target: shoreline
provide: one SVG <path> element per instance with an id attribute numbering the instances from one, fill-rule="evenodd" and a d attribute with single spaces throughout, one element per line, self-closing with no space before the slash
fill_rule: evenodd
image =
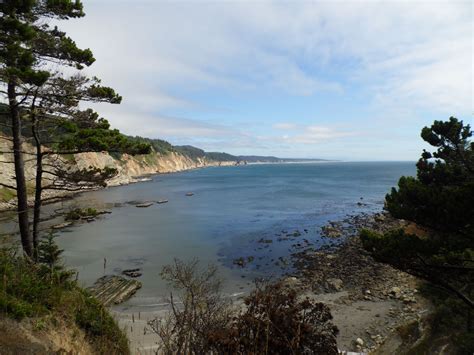
<path id="1" fill-rule="evenodd" d="M 363 227 L 381 229 L 406 225 L 407 222 L 393 219 L 385 213 L 372 213 L 362 212 L 340 220 L 331 222 L 322 229 L 321 237 L 332 242 L 329 246 L 315 249 L 309 245 L 300 250 L 287 253 L 297 270 L 281 278 L 288 286 L 296 288 L 302 297 L 309 297 L 329 305 L 336 325 L 341 330 L 338 339 L 338 348 L 348 351 L 371 351 L 397 337 L 397 328 L 420 319 L 424 313 L 429 312 L 429 307 L 417 292 L 417 280 L 412 277 L 373 260 L 365 253 L 358 242 L 357 230 Z M 151 351 L 157 339 L 146 329 L 146 320 L 156 316 L 156 310 L 138 312 L 132 308 L 119 310 L 113 306 L 110 311 L 127 331 L 133 350 L 138 349 Z M 128 182 L 112 184 L 106 187 L 118 187 L 140 182 L 145 182 L 158 175 L 176 173 L 222 165 L 210 164 L 203 166 L 194 166 L 174 171 L 147 173 L 141 175 L 129 176 Z M 73 198 L 78 194 L 94 190 L 89 190 L 67 194 L 57 200 Z M 301 233 L 292 237 L 295 243 L 302 240 Z M 276 236 L 273 242 L 278 242 Z M 163 313 L 167 308 L 158 312 Z"/>
<path id="2" fill-rule="evenodd" d="M 43 196 L 44 200 L 43 205 L 53 204 L 65 200 L 73 199 L 78 195 L 85 193 L 102 190 L 108 188 L 125 186 L 133 184 L 147 182 L 151 181 L 154 176 L 174 174 L 182 172 L 186 172 L 200 169 L 204 169 L 212 167 L 242 166 L 238 164 L 231 165 L 229 160 L 224 162 L 211 162 L 207 165 L 199 166 L 193 166 L 183 169 L 178 169 L 174 171 L 170 171 L 147 173 L 134 176 L 127 176 L 127 181 L 112 181 L 116 178 L 111 179 L 111 183 L 104 187 L 91 188 L 78 191 L 53 191 L 49 193 L 42 192 L 49 196 Z M 17 205 L 12 202 L 16 199 L 14 198 L 7 201 L 0 201 L 0 213 L 5 212 L 15 212 Z M 31 209 L 34 203 L 33 199 L 29 197 L 28 204 Z M 221 163 L 227 163 L 222 166 Z"/>
<path id="3" fill-rule="evenodd" d="M 381 353 L 397 353 L 402 346 L 407 346 L 400 333 L 410 324 L 420 324 L 425 316 L 430 313 L 431 305 L 418 291 L 421 281 L 413 276 L 374 260 L 362 247 L 359 237 L 359 230 L 366 228 L 381 232 L 395 228 L 416 228 L 415 224 L 402 220 L 397 220 L 385 212 L 356 215 L 339 221 L 329 223 L 324 238 L 338 239 L 343 238 L 343 242 L 338 246 L 314 250 L 310 249 L 296 253 L 294 261 L 298 270 L 291 281 L 303 295 L 330 305 L 335 325 L 341 330 L 337 338 L 339 348 L 347 351 L 372 352 L 383 347 Z"/>
<path id="4" fill-rule="evenodd" d="M 410 324 L 420 324 L 425 316 L 430 313 L 430 303 L 417 291 L 420 281 L 412 276 L 374 260 L 362 249 L 357 231 L 362 228 L 368 228 L 380 231 L 398 227 L 409 227 L 411 223 L 394 219 L 384 212 L 357 214 L 338 221 L 331 222 L 322 229 L 321 237 L 341 241 L 336 245 L 320 248 L 315 250 L 311 247 L 289 254 L 295 267 L 295 271 L 276 280 L 291 288 L 295 289 L 301 298 L 307 297 L 326 304 L 330 307 L 334 322 L 340 332 L 337 338 L 338 348 L 342 351 L 353 351 L 364 354 L 382 348 L 384 352 L 397 353 L 397 349 L 406 345 L 401 337 L 400 332 Z M 157 336 L 152 333 L 147 325 L 147 321 L 165 314 L 167 310 L 166 305 L 161 310 L 140 311 L 131 309 L 120 309 L 113 307 L 111 311 L 121 326 L 127 330 L 132 352 L 141 354 L 157 349 Z M 234 306 L 239 306 L 248 292 L 234 298 Z"/>

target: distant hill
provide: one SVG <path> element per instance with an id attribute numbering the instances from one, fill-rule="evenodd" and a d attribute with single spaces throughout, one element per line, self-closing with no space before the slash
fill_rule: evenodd
<path id="1" fill-rule="evenodd" d="M 289 158 L 281 158 L 273 156 L 253 156 L 255 155 L 248 156 L 244 156 L 242 155 L 237 158 L 241 161 L 245 161 L 249 163 L 262 163 L 266 162 L 275 163 L 299 162 L 321 161 L 326 161 L 328 160 L 320 159 L 311 159 Z"/>
<path id="2" fill-rule="evenodd" d="M 281 158 L 273 156 L 241 155 L 237 156 L 233 155 L 223 152 L 207 152 L 199 148 L 193 146 L 187 145 L 181 146 L 173 146 L 174 150 L 190 157 L 194 159 L 199 158 L 203 158 L 205 157 L 211 160 L 218 161 L 233 161 L 237 162 L 258 163 L 277 163 L 298 162 L 321 161 L 326 161 L 323 159 L 303 159 Z"/>

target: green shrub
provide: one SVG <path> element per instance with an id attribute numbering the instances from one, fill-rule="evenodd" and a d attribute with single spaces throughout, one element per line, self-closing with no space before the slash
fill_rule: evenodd
<path id="1" fill-rule="evenodd" d="M 1 187 L 0 190 L 0 201 L 9 201 L 17 196 L 15 190 L 10 189 Z"/>
<path id="2" fill-rule="evenodd" d="M 54 239 L 51 235 L 40 243 L 39 258 L 40 262 L 36 263 L 20 255 L 11 249 L 0 249 L 0 315 L 19 320 L 28 317 L 51 319 L 60 318 L 77 326 L 84 331 L 89 341 L 99 354 L 129 354 L 128 340 L 113 318 L 103 306 L 91 295 L 85 290 L 78 286 L 72 278 L 74 273 L 65 269 L 59 262 L 61 251 L 54 243 Z"/>
<path id="3" fill-rule="evenodd" d="M 67 221 L 78 220 L 82 218 L 83 217 L 95 217 L 100 214 L 95 208 L 86 208 L 82 209 L 80 208 L 76 208 L 67 212 L 65 218 Z"/>

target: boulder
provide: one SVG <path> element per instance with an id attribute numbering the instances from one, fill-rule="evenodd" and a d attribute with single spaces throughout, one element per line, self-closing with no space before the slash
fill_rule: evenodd
<path id="1" fill-rule="evenodd" d="M 331 279 L 327 279 L 326 282 L 328 288 L 337 291 L 341 291 L 343 288 L 343 282 L 341 279 L 337 278 L 329 278 Z"/>

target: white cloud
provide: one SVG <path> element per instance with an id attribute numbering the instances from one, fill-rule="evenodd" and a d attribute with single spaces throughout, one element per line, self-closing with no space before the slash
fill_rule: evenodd
<path id="1" fill-rule="evenodd" d="M 244 97 L 262 93 L 290 97 L 315 97 L 323 93 L 333 94 L 336 99 L 363 95 L 363 108 L 370 108 L 373 116 L 366 118 L 365 125 L 372 126 L 376 121 L 401 116 L 412 118 L 417 111 L 429 111 L 442 117 L 447 114 L 471 115 L 473 96 L 473 65 L 472 6 L 470 2 L 454 1 L 429 2 L 413 1 L 362 1 L 226 2 L 212 3 L 201 1 L 179 2 L 131 1 L 114 2 L 85 0 L 86 18 L 61 24 L 81 46 L 92 48 L 98 62 L 88 70 L 104 79 L 104 83 L 113 86 L 124 96 L 124 103 L 110 116 L 111 122 L 128 133 L 139 133 L 159 137 L 198 137 L 222 144 L 221 151 L 245 142 L 241 132 L 212 120 L 196 119 L 213 101 L 203 96 L 216 95 L 216 106 L 223 106 L 217 100 L 220 93 Z M 290 132 L 284 142 L 309 144 L 345 137 L 349 134 L 319 123 L 298 134 Z M 268 120 L 262 123 L 279 130 L 294 130 L 290 126 Z M 266 141 L 255 132 L 245 132 L 248 141 Z M 169 114 L 176 109 L 186 109 L 189 114 Z M 127 123 L 123 116 L 133 116 L 137 124 Z M 305 124 L 296 120 L 293 124 L 300 128 Z M 379 124 L 378 130 L 388 129 L 386 124 Z M 219 142 L 215 139 L 220 135 L 227 137 Z M 239 107 L 224 107 L 232 111 Z M 281 116 L 278 121 L 289 120 Z"/>
<path id="2" fill-rule="evenodd" d="M 324 142 L 331 141 L 339 138 L 353 136 L 358 134 L 356 132 L 340 131 L 334 129 L 334 128 L 322 126 L 311 125 L 303 127 L 298 134 L 290 135 L 286 135 L 281 138 L 286 142 L 293 144 L 318 144 Z"/>
<path id="3" fill-rule="evenodd" d="M 273 128 L 280 130 L 292 130 L 296 128 L 297 126 L 296 124 L 292 123 L 284 122 L 280 122 L 282 123 L 277 123 L 273 125 Z"/>
<path id="4" fill-rule="evenodd" d="M 194 137 L 203 138 L 218 138 L 233 135 L 237 136 L 241 135 L 240 131 L 224 125 L 188 118 L 145 113 L 125 110 L 119 106 L 110 106 L 100 110 L 103 116 L 108 119 L 112 119 L 116 128 L 128 134 L 154 138 L 174 139 L 186 137 L 190 138 Z"/>

